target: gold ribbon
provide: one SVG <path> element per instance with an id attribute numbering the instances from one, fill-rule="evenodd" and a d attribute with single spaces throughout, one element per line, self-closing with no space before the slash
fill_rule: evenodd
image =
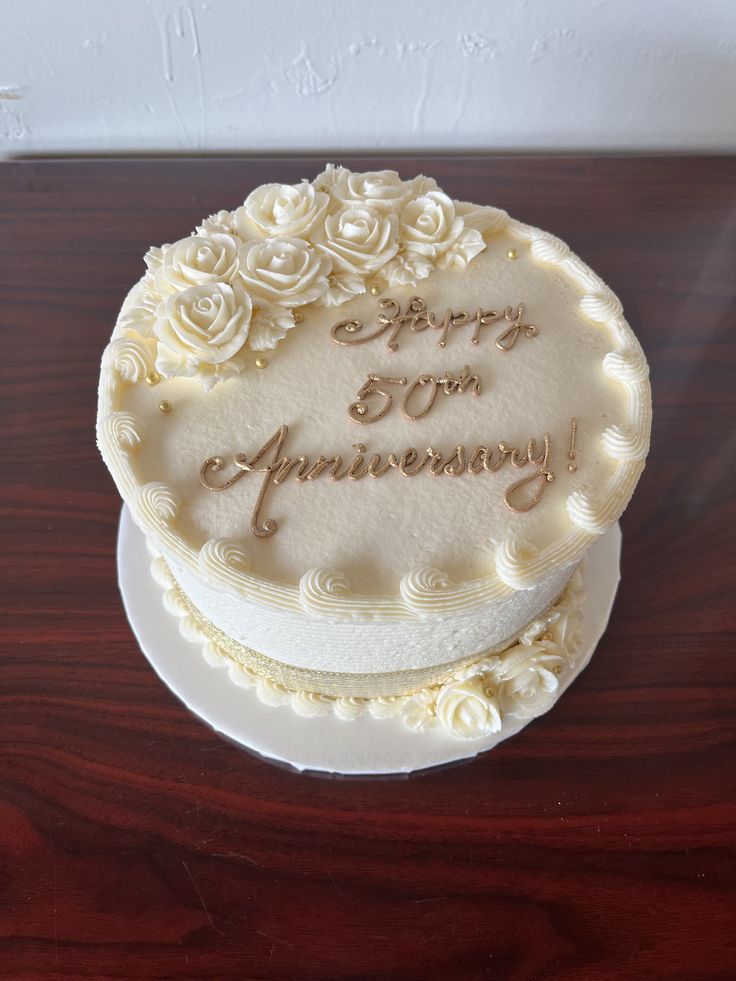
<path id="1" fill-rule="evenodd" d="M 501 643 L 477 653 L 438 665 L 395 672 L 355 674 L 299 668 L 274 659 L 235 640 L 215 625 L 195 606 L 176 580 L 167 564 L 172 586 L 182 604 L 204 638 L 214 644 L 222 654 L 259 676 L 292 691 L 311 692 L 333 697 L 350 697 L 369 698 L 411 695 L 420 690 L 443 682 L 463 668 L 500 653 L 515 644 L 518 638 L 537 620 L 544 617 L 561 599 L 562 594 L 542 612 L 537 614 L 522 628 Z"/>

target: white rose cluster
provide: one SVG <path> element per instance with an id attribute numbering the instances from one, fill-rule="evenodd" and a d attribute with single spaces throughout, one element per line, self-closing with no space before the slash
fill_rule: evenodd
<path id="1" fill-rule="evenodd" d="M 392 170 L 357 173 L 330 164 L 314 181 L 289 185 L 273 183 L 257 187 L 235 211 L 219 210 L 203 220 L 191 236 L 146 253 L 147 271 L 135 302 L 125 307 L 125 327 L 157 343 L 156 370 L 165 377 L 192 377 L 207 388 L 241 372 L 253 359 L 248 353 L 273 349 L 302 318 L 293 311 L 311 304 L 337 306 L 366 291 L 371 280 L 387 286 L 414 285 L 438 268 L 463 267 L 485 248 L 482 232 L 498 230 L 505 213 L 454 202 L 428 177 L 404 181 Z"/>
<path id="2" fill-rule="evenodd" d="M 437 187 L 433 179 L 422 176 L 404 182 L 395 171 L 386 170 L 354 174 L 344 168 L 329 165 L 315 180 L 314 186 L 329 197 L 330 203 L 322 237 L 317 240 L 317 247 L 333 258 L 333 275 L 325 303 L 336 305 L 365 290 L 365 277 L 378 277 L 389 287 L 413 285 L 428 277 L 435 268 L 464 267 L 486 247 L 482 232 L 499 230 L 501 212 L 491 209 L 461 207 Z"/>
<path id="3" fill-rule="evenodd" d="M 401 714 L 405 725 L 418 731 L 438 725 L 456 739 L 478 739 L 502 731 L 505 716 L 528 719 L 538 716 L 551 707 L 559 693 L 561 675 L 574 665 L 581 645 L 581 612 L 583 593 L 581 576 L 578 570 L 570 581 L 563 597 L 554 607 L 528 627 L 514 644 L 501 653 L 481 660 L 459 671 L 444 683 L 418 692 L 401 703 Z"/>

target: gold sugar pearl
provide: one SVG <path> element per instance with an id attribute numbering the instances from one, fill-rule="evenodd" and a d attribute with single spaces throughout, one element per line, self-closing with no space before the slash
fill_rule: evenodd
<path id="1" fill-rule="evenodd" d="M 559 665 L 557 665 L 553 667 L 553 673 L 557 675 L 561 674 L 563 668 Z"/>
<path id="2" fill-rule="evenodd" d="M 263 369 L 267 367 L 269 363 L 268 359 L 264 356 L 260 356 L 256 358 L 255 363 L 256 368 Z"/>
<path id="3" fill-rule="evenodd" d="M 303 322 L 304 318 L 304 314 L 299 311 L 295 311 L 293 315 L 294 322 L 298 324 Z"/>
<path id="4" fill-rule="evenodd" d="M 172 409 L 172 405 L 170 401 L 166 400 L 162 400 L 159 404 L 159 408 L 161 412 L 165 413 L 169 413 Z"/>
<path id="5" fill-rule="evenodd" d="M 576 465 L 571 463 L 570 465 L 569 463 L 567 468 L 570 473 L 574 473 L 577 469 Z"/>
<path id="6" fill-rule="evenodd" d="M 377 296 L 380 292 L 380 287 L 376 284 L 372 284 L 369 288 L 369 293 L 373 296 Z"/>
<path id="7" fill-rule="evenodd" d="M 509 248 L 506 253 L 506 257 L 511 260 L 514 260 L 518 258 L 518 251 L 514 248 Z"/>
<path id="8" fill-rule="evenodd" d="M 158 384 L 161 379 L 159 373 L 155 371 L 150 371 L 145 377 L 146 383 L 150 386 L 154 386 Z"/>

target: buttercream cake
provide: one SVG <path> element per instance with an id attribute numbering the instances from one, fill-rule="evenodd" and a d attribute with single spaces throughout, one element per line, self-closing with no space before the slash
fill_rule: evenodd
<path id="1" fill-rule="evenodd" d="M 306 715 L 400 715 L 407 725 L 471 738 L 500 730 L 507 714 L 537 715 L 553 701 L 562 675 L 575 668 L 582 600 L 580 565 L 587 548 L 617 520 L 634 491 L 648 452 L 651 406 L 646 360 L 614 294 L 562 241 L 493 207 L 452 200 L 430 176 L 403 180 L 393 170 L 358 174 L 332 165 L 310 182 L 258 186 L 240 206 L 211 215 L 182 240 L 148 250 L 144 274 L 127 295 L 101 363 L 97 439 L 103 458 L 152 552 L 153 580 L 185 635 L 201 644 L 209 660 L 228 663 L 233 682 L 256 688 L 262 699 Z"/>

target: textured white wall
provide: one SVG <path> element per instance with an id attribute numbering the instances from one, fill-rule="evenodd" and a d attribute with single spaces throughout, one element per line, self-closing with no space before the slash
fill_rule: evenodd
<path id="1" fill-rule="evenodd" d="M 0 155 L 61 152 L 422 148 L 736 148 L 736 3 L 732 0 L 431 0 L 190 0 L 0 0 Z"/>

